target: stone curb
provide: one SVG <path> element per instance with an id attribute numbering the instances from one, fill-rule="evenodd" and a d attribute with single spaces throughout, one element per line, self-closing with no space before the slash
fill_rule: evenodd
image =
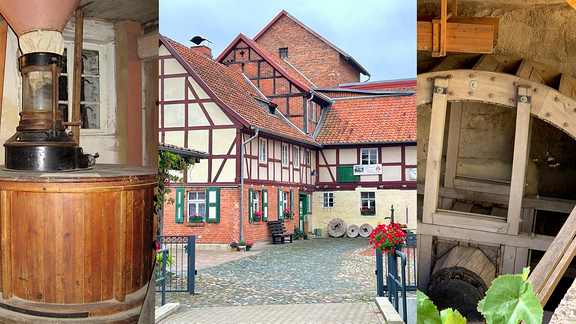
<path id="1" fill-rule="evenodd" d="M 155 310 L 155 323 L 158 323 L 167 317 L 171 315 L 176 313 L 180 307 L 180 303 L 168 303 L 160 307 Z"/>
<path id="2" fill-rule="evenodd" d="M 404 323 L 401 317 L 396 311 L 392 304 L 391 304 L 387 298 L 383 297 L 376 297 L 376 304 L 377 304 L 385 319 L 388 324 L 404 324 Z"/>

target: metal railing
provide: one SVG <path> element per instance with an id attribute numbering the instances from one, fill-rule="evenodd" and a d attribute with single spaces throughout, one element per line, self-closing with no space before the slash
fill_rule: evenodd
<path id="1" fill-rule="evenodd" d="M 166 283 L 166 261 L 168 258 L 169 252 L 168 254 L 168 249 L 164 248 L 157 251 L 157 255 L 162 255 L 162 260 L 161 269 L 162 277 L 156 279 L 156 285 L 161 282 L 161 303 L 162 307 L 165 303 Z"/>
<path id="2" fill-rule="evenodd" d="M 161 270 L 157 268 L 157 278 L 160 278 L 160 271 L 165 272 L 163 285 L 166 285 L 161 289 L 157 283 L 156 291 L 160 293 L 163 289 L 167 292 L 188 292 L 194 295 L 195 283 L 195 236 L 158 236 L 157 241 L 162 250 L 166 249 L 169 253 L 165 254 L 161 254 L 163 259 L 157 258 L 157 263 L 162 262 L 164 265 Z"/>
<path id="3" fill-rule="evenodd" d="M 416 234 L 406 233 L 406 244 L 400 247 L 394 254 L 386 253 L 387 257 L 386 262 L 388 271 L 384 272 L 384 266 L 383 253 L 376 253 L 376 259 L 377 291 L 377 295 L 383 297 L 385 292 L 388 292 L 388 298 L 397 311 L 399 311 L 399 300 L 402 299 L 402 317 L 405 323 L 407 320 L 407 307 L 406 296 L 408 291 L 416 291 L 416 280 L 417 268 L 416 255 L 417 251 L 416 244 Z M 400 257 L 400 263 L 397 262 Z"/>

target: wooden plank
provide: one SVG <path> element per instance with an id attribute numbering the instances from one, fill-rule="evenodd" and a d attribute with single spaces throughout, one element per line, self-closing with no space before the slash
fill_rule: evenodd
<path id="1" fill-rule="evenodd" d="M 570 215 L 558 233 L 550 247 L 546 252 L 538 264 L 531 273 L 528 279 L 532 283 L 535 294 L 540 294 L 548 281 L 557 282 L 564 272 L 561 268 L 566 267 L 573 257 L 566 258 L 568 256 L 573 255 L 576 250 L 576 243 L 573 241 L 576 234 L 576 207 Z M 538 296 L 542 304 L 545 304 L 544 299 L 547 299 L 546 294 L 542 294 Z M 562 271 L 556 272 L 556 268 Z"/>
<path id="2" fill-rule="evenodd" d="M 530 60 L 526 59 L 522 60 L 521 64 L 516 74 L 518 76 L 538 83 L 545 84 L 547 84 L 539 73 L 537 69 L 534 68 L 533 64 Z"/>
<path id="3" fill-rule="evenodd" d="M 109 300 L 114 298 L 114 278 L 116 266 L 114 262 L 115 258 L 114 252 L 115 234 L 115 230 L 116 226 L 115 221 L 115 215 L 120 214 L 120 195 L 119 191 L 114 193 L 103 193 L 103 200 L 105 204 L 104 215 L 105 216 L 102 223 L 103 227 L 102 231 L 105 242 L 103 245 L 101 253 L 102 270 L 101 274 L 102 300 Z"/>
<path id="4" fill-rule="evenodd" d="M 528 208 L 524 207 L 522 210 L 522 221 L 520 227 L 521 232 L 529 233 L 533 232 L 533 226 L 535 219 L 535 210 L 532 208 Z"/>
<path id="5" fill-rule="evenodd" d="M 498 233 L 484 232 L 472 229 L 458 228 L 451 225 L 439 225 L 418 223 L 418 234 L 428 235 L 448 238 L 466 242 L 496 246 L 501 245 L 508 245 L 528 248 L 534 250 L 545 251 L 549 248 L 553 241 L 554 237 L 542 235 L 537 235 L 529 238 L 528 233 L 520 233 L 516 236 L 512 235 Z"/>
<path id="6" fill-rule="evenodd" d="M 44 261 L 45 262 L 43 251 L 44 239 L 41 233 L 46 224 L 44 205 L 44 195 L 40 193 L 26 193 L 28 207 L 24 209 L 27 212 L 21 213 L 26 224 L 26 235 L 27 245 L 26 254 L 27 268 L 29 272 L 24 274 L 23 279 L 26 279 L 27 293 L 27 299 L 36 302 L 45 302 L 45 291 L 43 286 L 45 273 Z"/>
<path id="7" fill-rule="evenodd" d="M 21 226 L 17 226 L 14 228 L 12 233 L 14 237 L 11 254 L 14 255 L 18 254 L 20 256 L 12 259 L 14 276 L 13 274 L 12 279 L 14 280 L 12 283 L 14 296 L 19 297 L 23 299 L 27 299 L 28 295 L 27 296 L 26 280 L 25 276 L 29 273 L 27 261 L 28 256 L 27 252 L 28 248 L 27 246 L 28 242 L 26 235 L 28 224 L 25 215 L 20 216 Z M 14 210 L 24 210 L 27 197 L 27 192 L 13 192 L 14 200 Z"/>
<path id="8" fill-rule="evenodd" d="M 447 0 L 441 0 L 441 9 L 440 30 L 440 45 L 439 56 L 446 56 L 447 40 L 447 27 L 446 29 L 447 21 Z M 431 55 L 434 56 L 434 53 Z"/>
<path id="9" fill-rule="evenodd" d="M 442 150 L 446 117 L 447 101 L 447 91 L 443 93 L 434 92 L 433 98 L 428 148 L 427 161 L 426 178 L 423 207 L 423 216 L 422 218 L 424 223 L 432 223 L 434 213 L 438 204 L 438 192 L 440 177 L 440 173 L 442 158 Z M 435 81 L 435 86 L 447 89 L 449 83 L 447 78 L 437 78 Z"/>
<path id="10" fill-rule="evenodd" d="M 446 22 L 446 36 L 447 40 L 446 47 L 446 52 L 475 53 L 491 53 L 493 49 L 494 37 L 494 33 L 495 29 L 493 25 L 471 24 Z M 434 51 L 434 36 L 438 35 L 434 33 L 434 22 L 417 21 L 417 50 Z"/>
<path id="11" fill-rule="evenodd" d="M 1 240 L 2 247 L 1 251 L 2 257 L 2 269 L 1 273 L 2 285 L 2 296 L 7 299 L 12 297 L 12 290 L 13 288 L 11 278 L 13 274 L 12 260 L 12 248 L 6 248 L 12 246 L 11 241 L 13 236 L 12 234 L 13 228 L 11 219 L 12 213 L 12 203 L 13 205 L 12 196 L 13 192 L 9 192 L 2 190 L 0 194 L 0 218 Z"/>
<path id="12" fill-rule="evenodd" d="M 134 264 L 133 260 L 134 246 L 133 244 L 134 240 L 134 204 L 133 206 L 134 198 L 134 191 L 127 191 L 126 220 L 126 250 L 125 248 L 126 254 L 125 258 L 126 260 L 126 280 L 124 284 L 126 287 L 126 295 L 130 294 L 134 278 Z"/>
<path id="13" fill-rule="evenodd" d="M 503 248 L 502 259 L 502 267 L 500 273 L 501 274 L 512 274 L 514 273 L 514 269 L 516 256 L 516 252 L 517 248 L 512 246 L 504 246 Z"/>
<path id="14" fill-rule="evenodd" d="M 63 256 L 64 252 L 63 247 L 63 208 L 62 195 L 58 194 L 52 194 L 44 196 L 45 206 L 52 206 L 45 210 L 44 215 L 43 246 L 42 253 L 46 256 L 45 265 L 45 299 L 46 303 L 62 303 L 64 299 L 62 281 L 63 283 Z"/>
<path id="15" fill-rule="evenodd" d="M 82 81 L 81 77 L 83 65 L 82 51 L 83 39 L 83 31 L 84 11 L 81 9 L 77 9 L 75 15 L 75 28 L 74 51 L 74 60 L 73 64 L 74 68 L 73 79 L 72 104 L 71 122 L 81 122 L 80 114 L 81 98 Z M 80 126 L 71 126 L 74 141 L 79 145 Z"/>
<path id="16" fill-rule="evenodd" d="M 448 134 L 445 175 L 444 182 L 444 187 L 453 188 L 454 186 L 454 178 L 456 177 L 460 137 L 462 110 L 462 102 L 452 102 L 450 105 L 450 118 Z"/>
<path id="17" fill-rule="evenodd" d="M 3 90 L 5 69 L 6 55 L 6 51 L 7 35 L 8 29 L 6 20 L 3 19 L 3 17 L 0 17 L 0 97 L 3 98 Z M 0 116 L 2 115 L 2 100 L 0 99 Z M 1 120 L 0 123 L 1 126 Z"/>
<path id="18" fill-rule="evenodd" d="M 470 203 L 456 202 L 453 207 L 452 210 L 454 211 L 465 212 L 469 213 L 472 209 L 473 205 L 474 204 Z"/>
<path id="19" fill-rule="evenodd" d="M 466 177 L 457 177 L 453 180 L 454 184 L 454 188 L 459 189 L 480 192 L 509 196 L 510 187 L 509 183 L 502 181 L 498 181 L 483 179 L 478 179 Z"/>
<path id="20" fill-rule="evenodd" d="M 433 225 L 447 225 L 455 228 L 472 229 L 482 232 L 501 233 L 506 233 L 508 229 L 508 225 L 505 221 L 480 215 L 461 212 L 438 210 L 433 216 Z"/>
<path id="21" fill-rule="evenodd" d="M 576 79 L 568 75 L 563 73 L 560 78 L 559 89 L 559 91 L 568 97 L 573 98 L 571 99 L 576 99 L 576 86 L 575 88 L 576 83 Z"/>
<path id="22" fill-rule="evenodd" d="M 487 25 L 493 26 L 493 44 L 497 43 L 499 36 L 499 18 L 473 17 L 468 17 L 454 16 L 449 19 L 448 23 L 472 24 Z"/>
<path id="23" fill-rule="evenodd" d="M 513 159 L 509 201 L 508 208 L 508 214 L 509 234 L 516 235 L 519 230 L 521 216 L 522 202 L 524 195 L 526 185 L 526 175 L 530 145 L 531 124 L 530 117 L 530 104 L 527 98 L 527 102 L 517 102 L 517 110 Z M 518 96 L 524 96 L 530 99 L 532 91 L 530 87 L 520 86 L 518 89 Z"/>
<path id="24" fill-rule="evenodd" d="M 66 261 L 63 266 L 65 275 L 63 282 L 64 298 L 64 302 L 69 304 L 76 303 L 84 303 L 84 282 L 83 278 L 84 274 L 84 213 L 83 202 L 84 194 L 65 193 L 63 196 L 63 209 L 65 214 L 70 216 L 64 218 L 63 227 L 64 234 L 63 243 L 63 251 L 67 251 L 67 256 Z"/>
<path id="25" fill-rule="evenodd" d="M 422 235 L 419 230 L 417 236 L 418 248 L 418 252 L 417 256 L 418 260 L 418 274 L 417 281 L 418 289 L 422 291 L 426 291 L 428 286 L 429 279 L 432 266 L 432 243 L 433 237 L 429 235 Z"/>
<path id="26" fill-rule="evenodd" d="M 121 202 L 120 213 L 116 213 L 115 245 L 114 243 L 115 257 L 115 267 L 116 269 L 114 279 L 114 300 L 124 303 L 126 295 L 126 277 L 127 279 L 126 270 L 127 272 L 126 263 L 126 246 L 127 242 L 126 238 L 127 224 L 127 192 L 122 190 L 120 201 Z"/>
<path id="27" fill-rule="evenodd" d="M 559 281 L 564 275 L 572 260 L 576 254 L 576 241 L 574 238 L 570 245 L 560 260 L 557 266 L 553 268 L 553 270 L 548 280 L 544 284 L 544 285 L 539 291 L 538 297 L 542 305 L 545 305 L 556 287 Z"/>
<path id="28" fill-rule="evenodd" d="M 430 68 L 430 72 L 443 71 L 455 69 L 462 64 L 462 63 L 453 56 L 448 56 L 443 58 L 431 69 Z"/>
<path id="29" fill-rule="evenodd" d="M 487 54 L 483 54 L 482 56 L 474 66 L 472 69 L 475 70 L 480 70 L 496 72 L 502 72 L 498 70 L 501 66 L 500 62 L 494 58 L 494 56 Z"/>
<path id="30" fill-rule="evenodd" d="M 519 274 L 523 273 L 523 268 L 527 267 L 528 265 L 528 261 L 529 249 L 527 248 L 516 248 L 516 255 L 514 267 L 514 274 Z"/>
<path id="31" fill-rule="evenodd" d="M 131 256 L 132 260 L 131 264 L 132 274 L 130 289 L 127 293 L 130 293 L 136 291 L 141 288 L 144 281 L 143 274 L 143 238 L 143 190 L 133 190 L 133 199 L 132 222 L 133 226 L 132 237 L 132 254 Z"/>

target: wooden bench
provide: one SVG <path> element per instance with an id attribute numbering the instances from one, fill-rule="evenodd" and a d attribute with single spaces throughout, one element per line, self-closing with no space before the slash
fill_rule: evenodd
<path id="1" fill-rule="evenodd" d="M 294 233 L 287 233 L 284 225 L 284 221 L 282 220 L 279 220 L 275 221 L 268 221 L 268 224 L 271 232 L 273 243 L 274 244 L 279 243 L 284 244 L 285 242 L 285 238 L 289 236 L 290 242 L 291 244 L 292 242 L 292 237 Z"/>

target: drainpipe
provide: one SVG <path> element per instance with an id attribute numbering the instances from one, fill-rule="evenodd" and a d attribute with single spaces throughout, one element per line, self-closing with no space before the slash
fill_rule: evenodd
<path id="1" fill-rule="evenodd" d="M 310 114 L 310 110 L 309 103 L 312 99 L 313 100 L 315 94 L 316 93 L 311 90 L 310 89 L 311 96 L 306 102 L 306 107 L 308 115 Z M 310 133 L 309 126 L 309 119 L 307 115 L 306 118 L 306 132 L 309 133 Z"/>
<path id="2" fill-rule="evenodd" d="M 250 128 L 256 130 L 255 135 L 242 143 L 241 150 L 241 164 L 240 195 L 240 241 L 244 241 L 244 227 L 243 229 L 244 223 L 243 219 L 244 211 L 244 149 L 245 145 L 257 137 L 259 133 L 259 129 L 252 126 Z"/>

